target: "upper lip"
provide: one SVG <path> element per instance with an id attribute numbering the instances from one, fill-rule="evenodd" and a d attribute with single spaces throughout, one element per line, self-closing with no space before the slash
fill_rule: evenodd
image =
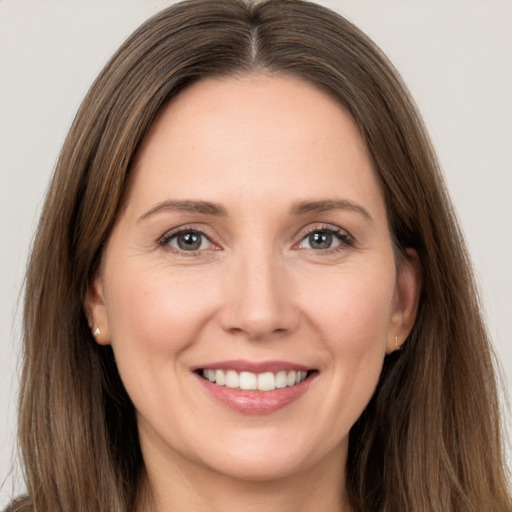
<path id="1" fill-rule="evenodd" d="M 285 371 L 310 371 L 315 369 L 305 365 L 287 361 L 280 361 L 276 360 L 268 361 L 251 361 L 238 359 L 236 360 L 216 361 L 216 362 L 195 366 L 192 371 L 212 369 L 213 370 L 233 370 L 237 372 L 241 372 L 245 371 L 260 374 L 258 373 Z"/>

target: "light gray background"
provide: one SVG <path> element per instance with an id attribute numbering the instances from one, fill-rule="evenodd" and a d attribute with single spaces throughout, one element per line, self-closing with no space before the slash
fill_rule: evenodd
<path id="1" fill-rule="evenodd" d="M 504 371 L 505 388 L 512 388 L 512 0 L 326 0 L 321 3 L 338 10 L 368 33 L 386 52 L 402 74 L 423 114 L 437 150 L 472 254 L 490 330 Z M 8 475 L 14 464 L 15 405 L 17 389 L 17 360 L 20 342 L 20 314 L 17 301 L 22 283 L 25 262 L 46 187 L 61 145 L 77 108 L 92 81 L 108 58 L 130 32 L 149 16 L 170 3 L 162 0 L 0 0 L 0 486 L 0 506 L 23 489 L 18 469 L 13 477 Z"/>

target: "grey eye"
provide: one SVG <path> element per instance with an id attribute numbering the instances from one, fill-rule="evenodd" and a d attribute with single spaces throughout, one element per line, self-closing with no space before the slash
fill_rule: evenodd
<path id="1" fill-rule="evenodd" d="M 170 246 L 183 251 L 196 251 L 206 249 L 210 247 L 211 243 L 206 236 L 199 232 L 195 231 L 186 231 L 175 235 L 170 238 L 168 243 Z"/>
<path id="2" fill-rule="evenodd" d="M 336 234 L 326 230 L 319 230 L 309 233 L 301 242 L 300 247 L 303 248 L 317 250 L 323 250 L 330 249 L 339 245 L 341 242 L 340 238 Z"/>

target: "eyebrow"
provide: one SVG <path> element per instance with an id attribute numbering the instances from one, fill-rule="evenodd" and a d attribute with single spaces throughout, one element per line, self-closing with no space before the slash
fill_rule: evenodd
<path id="1" fill-rule="evenodd" d="M 139 217 L 137 222 L 141 222 L 158 213 L 168 211 L 178 211 L 202 214 L 216 216 L 227 216 L 227 210 L 221 205 L 217 203 L 207 201 L 189 200 L 166 200 L 156 205 Z M 334 210 L 346 210 L 355 212 L 360 214 L 373 223 L 373 219 L 365 208 L 357 204 L 347 200 L 318 200 L 316 201 L 302 201 L 293 205 L 290 211 L 292 215 L 303 215 L 309 213 L 316 213 Z"/>
<path id="2" fill-rule="evenodd" d="M 373 219 L 368 211 L 360 205 L 347 200 L 319 200 L 317 201 L 305 201 L 297 203 L 291 208 L 291 213 L 294 215 L 301 215 L 309 213 L 316 213 L 334 210 L 346 210 L 355 212 L 362 215 L 373 224 Z"/>
<path id="3" fill-rule="evenodd" d="M 206 201 L 184 200 L 167 200 L 158 204 L 140 216 L 137 222 L 141 222 L 158 213 L 166 211 L 178 211 L 203 214 L 217 216 L 227 216 L 227 211 L 222 205 L 215 203 Z"/>

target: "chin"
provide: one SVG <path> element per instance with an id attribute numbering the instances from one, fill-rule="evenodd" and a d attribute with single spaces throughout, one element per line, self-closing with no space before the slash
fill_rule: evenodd
<path id="1" fill-rule="evenodd" d="M 250 440 L 241 438 L 235 439 L 233 435 L 230 442 L 219 443 L 218 448 L 210 449 L 207 456 L 202 458 L 203 465 L 227 477 L 245 481 L 262 482 L 282 479 L 306 472 L 324 464 L 342 464 L 346 456 L 346 446 L 349 441 L 333 446 L 321 443 L 316 445 L 309 440 L 305 440 L 283 431 L 274 436 L 264 435 L 260 437 L 252 435 Z"/>

